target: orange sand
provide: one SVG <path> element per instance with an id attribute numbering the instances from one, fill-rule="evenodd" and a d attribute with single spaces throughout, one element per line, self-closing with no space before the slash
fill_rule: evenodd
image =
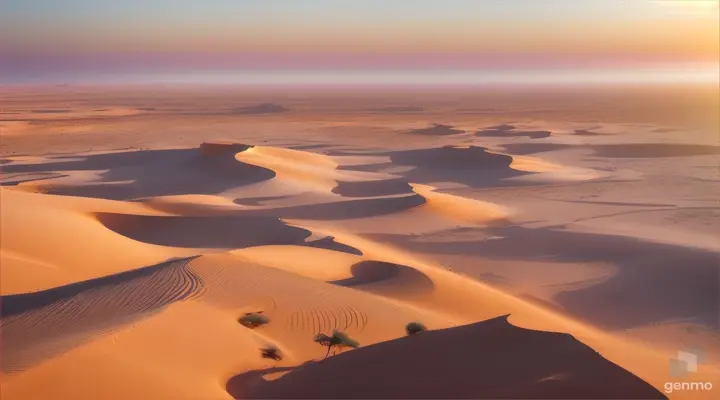
<path id="1" fill-rule="evenodd" d="M 590 166 L 570 167 L 568 159 L 552 160 L 488 150 L 455 142 L 451 148 L 424 134 L 420 145 L 401 147 L 408 129 L 395 129 L 386 149 L 377 138 L 358 138 L 363 147 L 325 151 L 257 142 L 207 141 L 200 146 L 159 146 L 150 150 L 130 149 L 38 155 L 5 154 L 0 192 L 0 292 L 2 299 L 0 367 L 3 399 L 65 398 L 82 399 L 216 399 L 282 397 L 426 397 L 601 397 L 634 398 L 661 397 L 668 374 L 668 356 L 687 340 L 674 326 L 656 330 L 643 324 L 623 329 L 607 315 L 623 314 L 623 309 L 585 309 L 585 314 L 561 302 L 563 294 L 600 286 L 623 276 L 628 267 L 612 254 L 600 260 L 587 242 L 531 236 L 534 229 L 556 229 L 552 222 L 538 223 L 546 209 L 560 226 L 566 217 L 585 221 L 576 235 L 594 228 L 611 237 L 648 237 L 625 230 L 615 234 L 586 222 L 589 208 L 622 207 L 619 201 L 556 210 L 544 191 L 595 184 L 610 173 Z M 331 333 L 334 328 L 344 330 L 362 345 L 320 362 L 326 350 L 311 340 L 316 333 Z M 709 359 L 691 379 L 714 382 L 720 374 L 713 332 L 702 342 Z M 116 109 L 99 111 L 75 110 L 57 115 L 88 118 L 144 118 L 150 111 Z M 236 323 L 243 313 L 262 311 L 272 322 L 254 330 Z M 280 362 L 261 358 L 259 349 L 268 343 L 277 346 L 285 356 Z M 404 325 L 419 320 L 432 331 L 405 338 Z M 671 398 L 714 398 L 713 393 L 674 393 Z M 27 135 L 25 126 L 15 124 L 4 135 Z M 716 250 L 707 244 L 691 255 L 704 258 Z M 685 311 L 679 289 L 667 293 L 678 298 L 678 313 Z M 684 283 L 682 267 L 666 279 Z M 585 253 L 562 256 L 564 245 Z M 645 315 L 663 314 L 660 307 L 644 309 Z M 333 142 L 321 135 L 308 146 Z M 473 275 L 466 265 L 476 265 L 485 275 Z M 506 274 L 498 285 L 488 280 L 497 274 Z M 528 235 L 526 241 L 508 242 L 515 235 Z M 574 235 L 571 224 L 559 234 Z M 471 131 L 473 125 L 466 121 L 457 125 Z M 665 245 L 684 246 L 670 237 Z"/>

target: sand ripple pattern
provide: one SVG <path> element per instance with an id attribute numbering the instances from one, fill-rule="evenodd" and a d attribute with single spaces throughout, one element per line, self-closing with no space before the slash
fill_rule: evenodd
<path id="1" fill-rule="evenodd" d="M 38 292 L 2 297 L 2 316 L 0 320 L 1 350 L 0 370 L 6 375 L 23 371 L 45 360 L 59 356 L 93 339 L 125 329 L 130 329 L 142 319 L 162 310 L 165 306 L 183 300 L 198 301 L 239 314 L 249 311 L 264 311 L 274 322 L 267 327 L 269 333 L 280 338 L 311 337 L 317 333 L 339 329 L 374 340 L 387 338 L 387 326 L 397 326 L 400 331 L 405 321 L 420 320 L 431 322 L 436 326 L 445 325 L 448 321 L 433 321 L 421 310 L 390 299 L 350 287 L 345 287 L 255 263 L 234 255 L 207 255 L 199 257 L 171 261 L 149 267 Z"/>
<path id="2" fill-rule="evenodd" d="M 46 359 L 60 355 L 90 340 L 116 331 L 177 301 L 189 298 L 201 292 L 203 284 L 200 278 L 188 267 L 190 258 L 166 262 L 153 266 L 34 293 L 2 296 L 2 317 L 0 321 L 1 349 L 0 369 L 5 375 L 22 371 Z"/>
<path id="3" fill-rule="evenodd" d="M 206 290 L 197 300 L 210 302 L 216 306 L 234 310 L 263 311 L 274 321 L 267 329 L 282 330 L 286 334 L 308 336 L 321 332 L 330 332 L 334 329 L 340 329 L 352 333 L 371 331 L 376 327 L 380 330 L 389 325 L 403 327 L 397 321 L 427 320 L 427 316 L 421 311 L 382 297 L 362 291 L 316 280 L 286 271 L 256 264 L 236 256 L 210 255 L 195 259 L 189 264 L 206 284 Z"/>

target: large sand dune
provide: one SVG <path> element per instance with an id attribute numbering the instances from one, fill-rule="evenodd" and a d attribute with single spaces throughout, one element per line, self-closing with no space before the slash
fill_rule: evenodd
<path id="1" fill-rule="evenodd" d="M 69 107 L 51 96 L 34 104 L 23 101 L 10 108 L 16 124 L 4 125 L 0 180 L 0 366 L 2 399 L 37 399 L 428 398 L 664 398 L 667 381 L 713 382 L 720 374 L 719 246 L 716 241 L 718 180 L 711 170 L 718 147 L 705 143 L 672 143 L 667 137 L 677 131 L 649 124 L 631 145 L 617 141 L 628 125 L 590 122 L 519 120 L 541 112 L 527 105 L 498 115 L 493 104 L 469 104 L 447 115 L 444 105 L 393 97 L 368 103 L 320 97 L 312 106 L 291 98 L 213 100 L 201 107 L 185 98 L 147 96 L 135 106 Z M 706 356 L 696 372 L 682 379 L 669 375 L 669 364 L 679 350 L 701 349 Z M 358 340 L 361 346 L 329 355 L 312 337 L 338 329 Z M 251 330 L 238 322 L 246 313 L 262 313 L 270 322 Z M 407 338 L 404 325 L 419 321 L 430 330 Z M 65 139 L 47 130 L 65 127 L 73 117 L 83 119 L 82 129 L 68 125 Z M 712 392 L 673 392 L 672 398 L 714 398 Z M 283 359 L 263 358 L 260 349 L 271 344 L 279 349 Z"/>
<path id="2" fill-rule="evenodd" d="M 228 390 L 238 398 L 391 398 L 424 399 L 447 398 L 530 398 L 561 399 L 592 398 L 603 399 L 621 397 L 627 399 L 662 398 L 661 393 L 599 356 L 590 348 L 563 334 L 525 330 L 510 325 L 503 316 L 471 325 L 424 333 L 415 337 L 398 339 L 337 356 L 327 360 L 305 364 L 272 381 L 263 380 L 260 374 L 274 372 L 280 368 L 249 372 L 235 377 L 228 382 Z"/>

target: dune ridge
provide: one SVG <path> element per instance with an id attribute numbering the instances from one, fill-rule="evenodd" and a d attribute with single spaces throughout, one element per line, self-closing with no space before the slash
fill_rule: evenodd
<path id="1" fill-rule="evenodd" d="M 236 376 L 228 382 L 227 390 L 237 398 L 419 398 L 428 399 L 445 397 L 458 398 L 620 398 L 632 399 L 663 398 L 662 394 L 636 377 L 626 373 L 568 335 L 528 330 L 515 327 L 508 323 L 505 316 L 470 325 L 423 333 L 411 338 L 401 338 L 364 348 L 323 361 L 306 364 L 272 381 L 263 380 L 259 374 L 274 372 L 272 368 Z M 430 358 L 438 363 L 427 363 Z"/>
<path id="2" fill-rule="evenodd" d="M 4 374 L 20 372 L 45 359 L 54 357 L 98 336 L 105 335 L 143 318 L 174 302 L 191 297 L 202 289 L 202 280 L 188 268 L 189 258 L 152 266 L 38 292 L 4 296 L 0 305 L 0 334 L 2 338 L 2 359 L 0 369 Z"/>

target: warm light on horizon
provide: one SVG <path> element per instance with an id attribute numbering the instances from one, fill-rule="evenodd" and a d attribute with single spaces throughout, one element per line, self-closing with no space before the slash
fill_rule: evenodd
<path id="1" fill-rule="evenodd" d="M 0 4 L 0 71 L 6 81 L 74 75 L 151 75 L 223 70 L 378 70 L 489 70 L 498 69 L 555 70 L 621 70 L 671 68 L 693 64 L 716 64 L 720 58 L 720 18 L 717 0 L 582 0 L 556 0 L 545 2 L 530 0 L 449 0 L 442 2 L 426 0 L 370 0 L 360 3 L 311 1 L 239 2 L 224 0 L 180 4 L 167 0 L 130 1 L 108 5 L 81 0 L 50 7 L 55 0 L 30 0 Z"/>
<path id="2" fill-rule="evenodd" d="M 709 84 L 716 85 L 720 83 L 720 65 L 687 65 L 661 68 L 591 69 L 503 70 L 371 70 L 217 70 L 167 73 L 103 74 L 87 76 L 82 79 L 66 79 L 64 83 L 95 84 L 198 84 L 221 85 L 340 85 L 362 86 L 373 85 L 453 86 L 494 85 L 541 85 L 564 86 L 568 85 L 645 84 L 659 85 L 688 84 Z"/>

